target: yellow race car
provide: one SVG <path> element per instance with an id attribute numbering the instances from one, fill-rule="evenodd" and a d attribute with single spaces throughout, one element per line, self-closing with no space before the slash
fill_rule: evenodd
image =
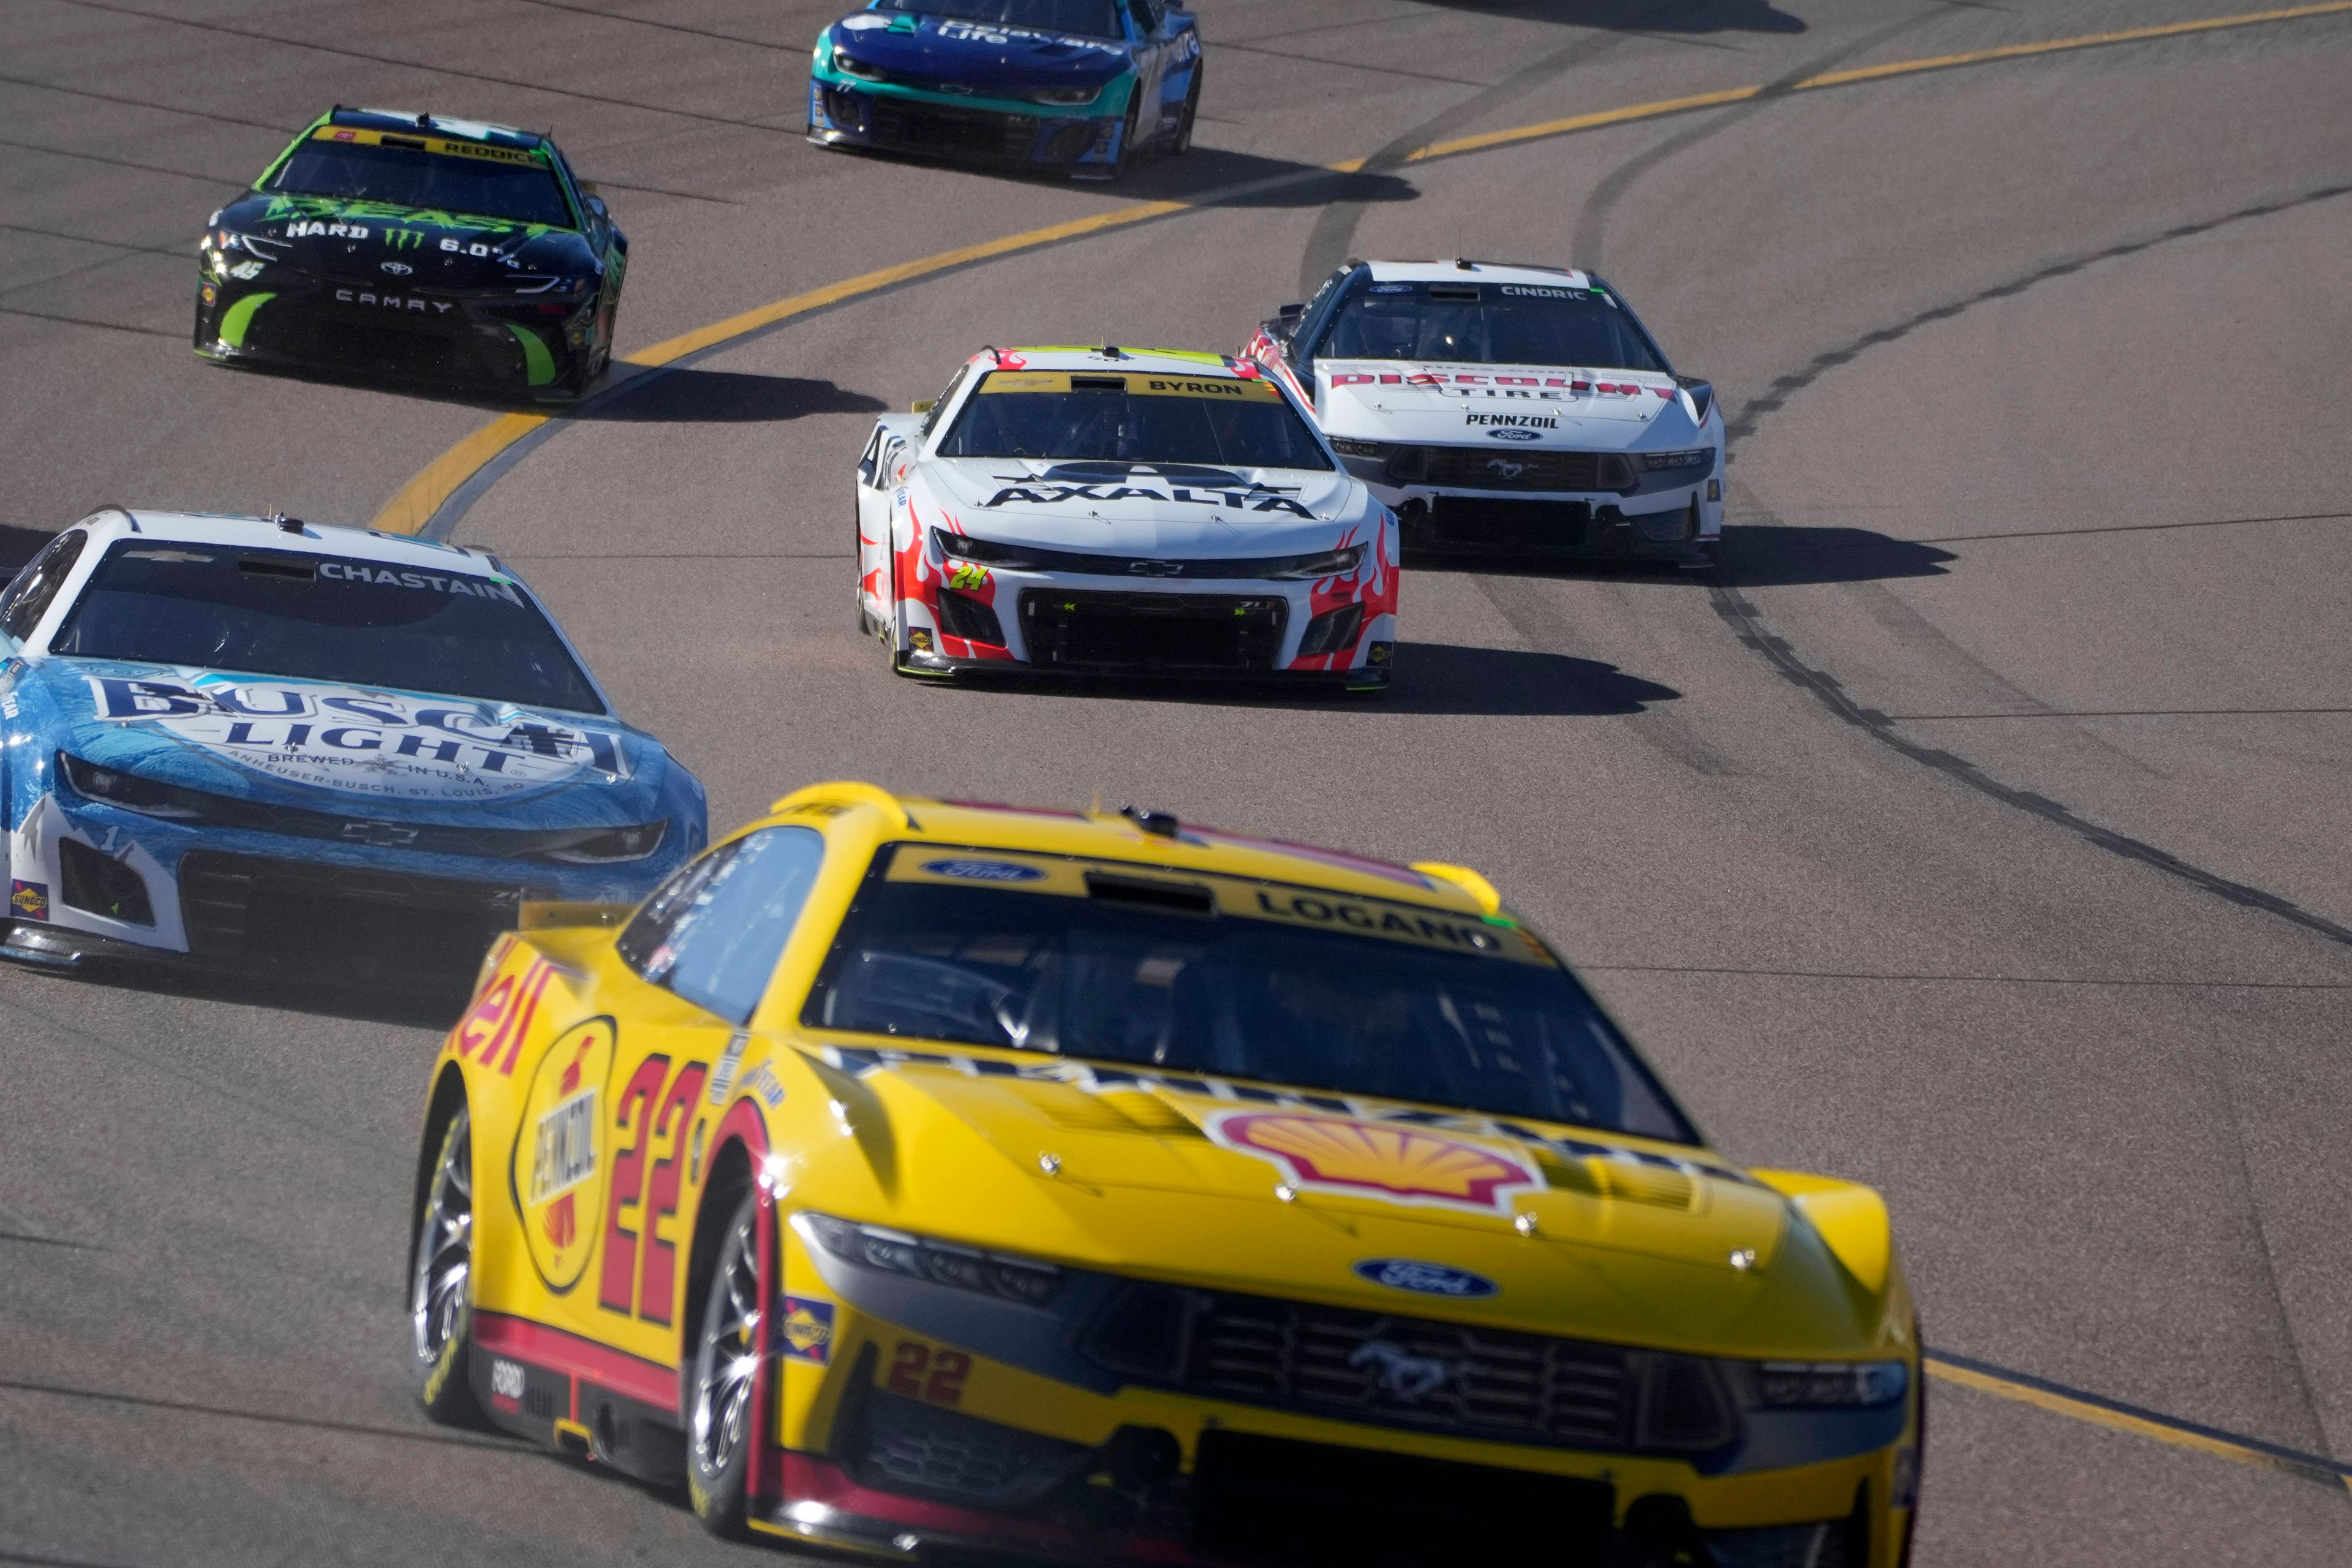
<path id="1" fill-rule="evenodd" d="M 482 1420 L 688 1495 L 711 1530 L 902 1557 L 936 1552 L 1142 1564 L 1526 1563 L 1893 1568 L 1907 1554 L 1924 1426 L 1916 1318 L 1875 1193 L 1822 1177 L 1738 1168 L 1713 1150 L 1571 973 L 1474 871 L 1402 866 L 1207 830 L 1161 814 L 1034 811 L 894 796 L 867 784 L 808 787 L 676 874 L 640 909 L 541 905 L 497 949 L 434 1070 L 415 1184 L 408 1352 L 421 1400 L 439 1420 Z"/>

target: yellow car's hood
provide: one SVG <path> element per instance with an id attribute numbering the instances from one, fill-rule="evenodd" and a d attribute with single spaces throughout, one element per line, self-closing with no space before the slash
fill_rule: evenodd
<path id="1" fill-rule="evenodd" d="M 1085 1268 L 1213 1288 L 1706 1353 L 1784 1358 L 1880 1354 L 1905 1331 L 1909 1309 L 1891 1271 L 1859 1279 L 1792 1200 L 1707 1152 L 1544 1123 L 1448 1114 L 1391 1102 L 1286 1093 L 1197 1079 L 1008 1060 L 987 1053 L 937 1055 L 821 1048 L 799 1053 L 827 1097 L 840 1136 L 803 1152 L 795 1204 L 951 1240 Z"/>

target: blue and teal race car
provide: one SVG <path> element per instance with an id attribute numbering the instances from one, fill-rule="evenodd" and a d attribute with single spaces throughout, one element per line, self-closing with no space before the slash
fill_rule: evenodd
<path id="1" fill-rule="evenodd" d="M 1080 179 L 1113 180 L 1154 153 L 1181 154 L 1191 147 L 1202 89 L 1202 46 L 1194 16 L 1160 0 L 876 0 L 826 28 L 815 45 L 809 91 L 808 133 L 818 145 L 882 149 L 949 159 L 1063 172 Z"/>
<path id="2" fill-rule="evenodd" d="M 703 847 L 708 832 L 703 786 L 653 738 L 622 722 L 536 596 L 493 555 L 397 536 L 299 521 L 113 509 L 64 529 L 0 592 L 0 808 L 5 811 L 10 885 L 0 956 L 68 967 L 121 960 L 176 960 L 288 986 L 402 986 L 472 974 L 499 931 L 516 929 L 527 902 L 633 904 Z"/>

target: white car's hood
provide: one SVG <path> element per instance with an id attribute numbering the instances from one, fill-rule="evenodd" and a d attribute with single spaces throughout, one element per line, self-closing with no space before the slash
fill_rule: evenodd
<path id="1" fill-rule="evenodd" d="M 909 501 L 919 527 L 942 527 L 1004 542 L 1108 552 L 1223 557 L 1269 555 L 1333 547 L 1352 533 L 1360 539 L 1378 507 L 1360 481 L 1339 471 L 1061 461 L 1018 458 L 954 458 L 926 461 L 909 478 Z"/>
<path id="2" fill-rule="evenodd" d="M 1670 377 L 1653 372 L 1574 367 L 1429 363 L 1391 361 L 1318 360 L 1314 366 L 1321 426 L 1329 436 L 1423 445 L 1539 446 L 1604 451 L 1686 446 L 1699 437 L 1691 402 Z"/>

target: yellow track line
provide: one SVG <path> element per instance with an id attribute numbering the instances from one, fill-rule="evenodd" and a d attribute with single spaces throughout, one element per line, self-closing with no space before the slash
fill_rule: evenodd
<path id="1" fill-rule="evenodd" d="M 2073 1394 L 2036 1382 L 2022 1381 L 1929 1352 L 1924 1360 L 1927 1373 L 1937 1379 L 2097 1426 L 2126 1432 L 2218 1458 L 2352 1490 L 2352 1475 L 2331 1460 L 2262 1447 L 2219 1432 Z"/>
<path id="2" fill-rule="evenodd" d="M 783 299 L 670 339 L 625 357 L 625 363 L 656 368 L 740 334 L 895 285 L 977 262 L 1150 220 L 1214 202 L 1213 193 L 1202 200 L 1144 203 L 920 258 Z M 2352 12 L 2352 0 L 2172 23 L 1845 69 L 1804 79 L 1789 90 L 1794 93 L 2035 56 Z M 377 515 L 371 526 L 388 532 L 415 533 L 467 482 L 509 448 L 559 415 L 510 412 L 471 433 L 412 478 Z M 1759 84 L 1644 103 L 1454 139 L 1412 150 L 1400 162 L 1422 163 L 1591 129 L 1746 101 L 1767 90 Z M 1355 173 L 1368 162 L 1359 158 L 1323 166 L 1328 173 Z"/>

